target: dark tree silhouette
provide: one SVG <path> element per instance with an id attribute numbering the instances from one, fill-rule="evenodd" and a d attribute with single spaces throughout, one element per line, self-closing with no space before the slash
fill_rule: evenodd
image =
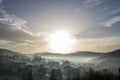
<path id="1" fill-rule="evenodd" d="M 120 69 L 119 67 L 118 72 L 120 75 Z"/>
<path id="2" fill-rule="evenodd" d="M 33 80 L 33 78 L 31 66 L 29 66 L 25 68 L 23 75 L 23 80 Z"/>
<path id="3" fill-rule="evenodd" d="M 4 80 L 9 80 L 7 78 Z"/>
<path id="4" fill-rule="evenodd" d="M 54 68 L 51 72 L 50 80 L 57 80 L 56 77 L 55 73 L 55 69 Z"/>

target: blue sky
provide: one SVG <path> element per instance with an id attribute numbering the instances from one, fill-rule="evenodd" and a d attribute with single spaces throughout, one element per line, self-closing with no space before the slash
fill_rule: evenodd
<path id="1" fill-rule="evenodd" d="M 120 41 L 119 43 L 120 37 L 120 0 L 0 0 L 1 4 L 0 15 L 0 47 L 3 48 L 9 49 L 21 52 L 27 52 L 29 53 L 46 51 L 49 52 L 53 52 L 51 51 L 50 51 L 47 45 L 47 43 L 44 39 L 46 36 L 52 32 L 56 31 L 60 29 L 69 30 L 74 37 L 75 37 L 77 41 L 77 45 L 76 45 L 74 50 L 72 51 L 77 51 L 81 50 L 82 51 L 87 50 L 91 51 L 104 52 L 109 51 L 120 48 Z M 35 50 L 30 50 L 31 48 Z"/>

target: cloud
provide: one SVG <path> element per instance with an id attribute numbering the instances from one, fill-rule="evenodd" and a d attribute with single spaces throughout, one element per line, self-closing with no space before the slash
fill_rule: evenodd
<path id="1" fill-rule="evenodd" d="M 33 34 L 33 33 L 29 31 L 29 27 L 27 25 L 26 27 L 27 21 L 16 16 L 17 15 L 10 14 L 2 8 L 2 1 L 4 0 L 0 0 L 0 39 L 4 40 L 17 41 L 25 41 L 30 40 L 28 41 L 33 40 L 35 40 L 36 38 L 36 40 L 42 37 L 40 36 L 36 36 L 36 34 Z"/>
<path id="2" fill-rule="evenodd" d="M 29 32 L 25 30 L 17 28 L 16 26 L 6 24 L 0 23 L 0 39 L 14 41 L 23 41 L 25 39 L 30 39 L 31 36 L 32 38 L 32 33 Z"/>
<path id="3" fill-rule="evenodd" d="M 115 16 L 117 17 L 114 17 L 102 23 L 103 26 L 110 27 L 114 24 L 120 22 L 120 16 Z"/>
<path id="4" fill-rule="evenodd" d="M 84 3 L 85 7 L 90 8 L 90 7 L 94 7 L 99 5 L 103 2 L 100 0 L 85 0 Z"/>
<path id="5" fill-rule="evenodd" d="M 33 34 L 27 30 L 28 27 L 26 25 L 27 21 L 20 18 L 14 15 L 12 15 L 8 13 L 1 7 L 0 8 L 0 39 L 3 40 L 18 41 L 23 41 L 25 39 L 31 39 L 29 38 L 33 36 Z M 2 2 L 3 1 L 0 1 L 0 5 Z"/>
<path id="6" fill-rule="evenodd" d="M 79 49 L 77 50 L 81 50 L 86 51 L 86 50 L 91 51 L 104 52 L 106 52 L 114 50 L 120 47 L 120 43 L 118 43 L 120 39 L 120 37 L 106 37 L 108 38 L 105 37 L 100 39 L 99 38 L 93 39 L 83 39 L 79 40 L 79 43 L 77 48 Z"/>
<path id="7" fill-rule="evenodd" d="M 33 34 L 33 33 L 25 29 L 20 26 L 13 25 L 9 24 L 1 23 L 0 21 L 0 40 L 4 40 L 11 41 L 17 44 L 18 43 L 25 43 L 23 42 L 33 44 L 33 43 L 36 44 L 40 44 L 41 46 L 41 43 L 44 43 L 44 35 L 45 35 L 47 34 L 42 34 L 38 36 L 37 34 Z"/>
<path id="8" fill-rule="evenodd" d="M 0 22 L 6 24 L 12 25 L 17 27 L 18 28 L 27 28 L 26 24 L 27 22 L 27 21 L 16 16 L 11 14 L 7 13 L 4 9 L 0 8 Z"/>
<path id="9" fill-rule="evenodd" d="M 111 11 L 111 8 L 107 15 L 108 16 L 114 15 L 120 13 L 120 8 L 119 7 Z"/>
<path id="10" fill-rule="evenodd" d="M 102 13 L 100 14 L 102 18 L 108 18 L 112 16 L 115 16 L 116 14 L 116 16 L 120 14 L 120 10 L 119 6 L 114 5 L 110 6 L 106 5 L 107 6 L 102 6 L 102 7 L 98 9 L 99 13 Z"/>
<path id="11" fill-rule="evenodd" d="M 42 34 L 40 35 L 34 34 L 31 32 L 25 29 L 21 26 L 12 25 L 7 23 L 4 23 L 0 22 L 0 48 L 3 48 L 12 50 L 20 52 L 26 53 L 30 52 L 28 53 L 39 52 L 45 49 L 46 49 L 46 45 L 45 45 L 46 43 L 44 39 L 44 36 L 47 34 Z M 42 48 L 43 47 L 45 48 Z"/>
<path id="12" fill-rule="evenodd" d="M 76 12 L 86 9 L 93 8 L 101 4 L 103 2 L 100 0 L 85 0 L 82 2 L 81 3 L 82 6 L 79 7 L 74 10 Z"/>
<path id="13" fill-rule="evenodd" d="M 2 0 L 0 0 L 0 47 L 1 47 L 14 50 L 25 51 L 24 47 L 25 49 L 26 47 L 26 51 L 31 50 L 29 49 L 34 48 L 36 50 L 35 48 L 39 47 L 39 48 L 46 44 L 44 38 L 45 34 L 46 35 L 45 33 L 38 36 L 37 34 L 33 34 L 33 33 L 29 31 L 29 27 L 27 25 L 26 27 L 27 21 L 16 16 L 17 15 L 10 14 L 2 8 Z M 28 48 L 29 47 L 31 48 Z"/>

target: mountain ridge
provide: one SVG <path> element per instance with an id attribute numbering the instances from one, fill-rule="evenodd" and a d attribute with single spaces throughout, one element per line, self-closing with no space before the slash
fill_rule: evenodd
<path id="1" fill-rule="evenodd" d="M 99 52 L 85 51 L 79 51 L 66 54 L 57 53 L 47 52 L 33 53 L 34 54 L 47 55 L 82 55 L 82 54 L 86 55 L 90 54 L 94 55 L 99 54 L 120 54 L 120 49 L 118 49 L 108 52 Z M 6 49 L 4 49 L 0 48 L 0 53 L 10 52 L 11 53 L 23 54 L 25 53 L 22 53 L 10 50 Z"/>

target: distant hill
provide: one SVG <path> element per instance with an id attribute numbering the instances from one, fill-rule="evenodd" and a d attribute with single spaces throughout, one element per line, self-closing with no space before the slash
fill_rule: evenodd
<path id="1" fill-rule="evenodd" d="M 71 62 L 72 62 L 72 61 L 78 64 L 81 64 L 81 62 L 83 66 L 83 63 L 88 64 L 85 66 L 93 66 L 97 68 L 100 67 L 100 68 L 103 67 L 119 67 L 120 65 L 120 49 L 105 53 L 92 52 L 88 51 L 80 51 L 68 54 L 52 53 L 45 52 L 43 53 L 27 54 L 23 54 L 13 51 L 4 49 L 0 49 L 0 63 L 1 61 L 6 62 L 12 63 L 15 62 L 23 62 L 28 60 L 34 56 L 34 57 L 36 56 L 40 56 L 44 58 L 49 60 L 53 60 L 58 61 L 58 60 L 63 61 L 61 60 L 66 61 L 66 60 Z M 30 55 L 32 57 L 27 57 Z M 91 64 L 93 65 L 90 65 Z"/>
<path id="2" fill-rule="evenodd" d="M 117 50 L 115 50 L 110 52 L 102 53 L 96 52 L 84 51 L 80 51 L 68 54 L 59 54 L 45 53 L 37 53 L 37 55 L 39 55 L 47 58 L 47 57 L 50 59 L 55 59 L 53 60 L 59 59 L 63 59 L 72 61 L 79 64 L 83 63 L 81 64 L 85 63 L 87 67 L 88 66 L 91 66 L 97 68 L 106 68 L 104 67 L 111 68 L 118 68 L 120 65 L 119 61 L 120 63 L 120 49 Z M 52 57 L 49 58 L 50 55 Z M 36 55 L 35 53 L 34 55 Z"/>
<path id="3" fill-rule="evenodd" d="M 116 50 L 115 50 L 111 52 L 107 52 L 110 54 L 115 54 L 120 55 L 120 49 Z"/>
<path id="4" fill-rule="evenodd" d="M 67 54 L 53 53 L 46 52 L 40 53 L 34 53 L 35 55 L 48 56 L 86 56 L 87 57 L 94 56 L 107 55 L 120 55 L 120 49 L 117 50 L 116 50 L 109 52 L 104 53 L 100 52 L 96 52 L 84 51 L 79 51 L 72 53 Z"/>
<path id="5" fill-rule="evenodd" d="M 84 56 L 88 57 L 93 56 L 98 56 L 103 54 L 105 53 L 100 53 L 87 51 L 79 51 L 77 52 L 65 54 L 55 53 L 50 53 L 46 52 L 42 53 L 34 53 L 34 55 L 48 56 L 65 56 L 67 57 L 70 56 L 68 57 L 73 56 Z"/>
<path id="6" fill-rule="evenodd" d="M 10 55 L 8 54 L 13 55 L 22 55 L 22 54 L 17 52 L 5 49 L 0 49 L 0 55 Z"/>
<path id="7" fill-rule="evenodd" d="M 120 49 L 117 49 L 117 50 L 110 52 L 107 53 L 110 55 L 116 56 L 114 55 L 120 56 Z"/>
<path id="8" fill-rule="evenodd" d="M 0 62 L 10 63 L 15 62 L 23 62 L 23 60 L 27 60 L 28 58 L 26 55 L 21 53 L 9 50 L 5 49 L 0 49 Z"/>
<path id="9" fill-rule="evenodd" d="M 37 55 L 46 56 L 94 56 L 107 55 L 120 55 L 120 49 L 117 50 L 116 50 L 109 52 L 103 53 L 97 52 L 83 51 L 79 51 L 72 53 L 67 54 L 53 53 L 46 52 L 38 53 L 33 53 L 33 55 Z M 5 49 L 0 49 L 0 55 L 17 55 L 15 56 L 19 55 L 17 56 L 23 56 L 27 54 L 24 54 L 17 52 Z"/>

